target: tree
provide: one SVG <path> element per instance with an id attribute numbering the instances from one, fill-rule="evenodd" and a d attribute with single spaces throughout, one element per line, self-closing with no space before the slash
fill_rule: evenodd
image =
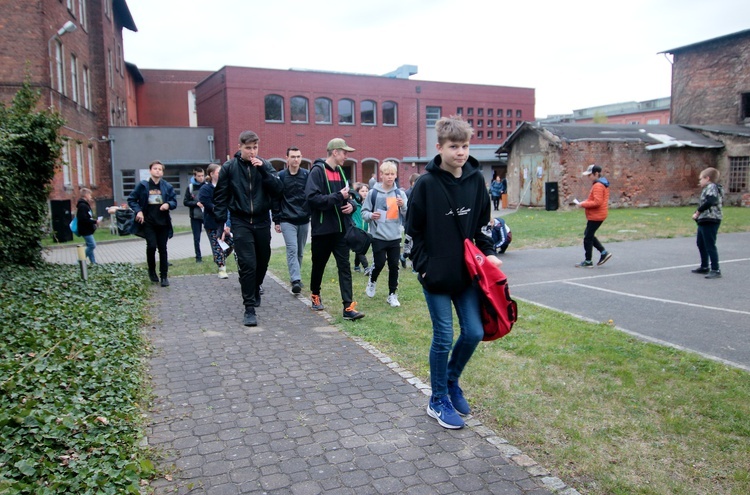
<path id="1" fill-rule="evenodd" d="M 9 106 L 0 102 L 0 176 L 5 181 L 0 190 L 0 252 L 4 253 L 3 263 L 38 266 L 43 263 L 41 239 L 49 225 L 48 214 L 48 199 L 51 182 L 54 176 L 62 145 L 62 139 L 59 133 L 64 121 L 58 113 L 50 109 L 40 110 L 37 105 L 41 95 L 26 82 L 16 94 Z"/>

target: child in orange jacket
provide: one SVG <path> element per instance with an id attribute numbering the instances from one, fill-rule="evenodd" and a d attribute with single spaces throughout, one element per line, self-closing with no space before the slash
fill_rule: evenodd
<path id="1" fill-rule="evenodd" d="M 582 202 L 574 201 L 578 206 L 586 210 L 587 225 L 585 230 L 583 243 L 585 255 L 585 259 L 581 262 L 575 265 L 576 267 L 591 268 L 594 266 L 592 260 L 592 252 L 595 247 L 600 253 L 600 258 L 596 266 L 600 266 L 607 262 L 612 256 L 604 247 L 595 236 L 596 231 L 608 216 L 609 184 L 607 179 L 601 175 L 602 169 L 599 165 L 591 164 L 582 175 L 590 178 L 592 185 L 588 198 Z"/>

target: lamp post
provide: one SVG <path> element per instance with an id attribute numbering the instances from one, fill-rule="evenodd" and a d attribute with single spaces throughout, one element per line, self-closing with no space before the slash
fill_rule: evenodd
<path id="1" fill-rule="evenodd" d="M 54 77 L 53 56 L 51 48 L 51 43 L 53 39 L 58 38 L 62 36 L 67 33 L 71 33 L 77 30 L 76 24 L 71 21 L 67 21 L 48 41 L 48 53 L 50 61 L 50 104 L 52 107 L 53 101 L 54 81 Z"/>

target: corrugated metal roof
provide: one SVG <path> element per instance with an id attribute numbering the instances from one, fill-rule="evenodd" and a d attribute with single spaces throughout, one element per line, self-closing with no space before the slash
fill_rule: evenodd
<path id="1" fill-rule="evenodd" d="M 726 125 L 719 124 L 715 125 L 682 125 L 682 127 L 699 131 L 710 132 L 720 134 L 725 134 L 746 137 L 750 137 L 750 127 L 737 125 Z"/>
<path id="2" fill-rule="evenodd" d="M 674 54 L 679 52 L 688 50 L 693 49 L 698 46 L 715 42 L 729 40 L 738 37 L 742 37 L 750 34 L 750 30 L 745 30 L 729 34 L 714 38 L 679 47 L 658 52 L 659 54 L 666 53 Z"/>
<path id="3" fill-rule="evenodd" d="M 626 142 L 642 142 L 647 150 L 676 147 L 710 148 L 714 149 L 723 148 L 723 143 L 706 137 L 699 133 L 678 125 L 625 125 L 603 124 L 535 124 L 525 122 L 497 149 L 496 153 L 508 151 L 519 134 L 528 130 L 539 132 L 547 131 L 561 140 L 566 142 L 587 141 Z"/>

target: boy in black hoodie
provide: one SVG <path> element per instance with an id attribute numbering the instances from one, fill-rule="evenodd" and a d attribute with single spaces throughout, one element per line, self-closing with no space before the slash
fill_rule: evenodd
<path id="1" fill-rule="evenodd" d="M 356 205 L 349 192 L 348 182 L 341 167 L 345 163 L 348 153 L 354 151 L 342 138 L 334 138 L 327 145 L 327 160 L 319 159 L 315 161 L 306 183 L 305 192 L 311 213 L 311 257 L 312 263 L 310 289 L 313 310 L 324 310 L 320 295 L 321 285 L 326 265 L 332 253 L 336 261 L 343 308 L 343 319 L 354 320 L 364 317 L 363 313 L 356 311 L 357 302 L 353 301 L 350 251 L 344 237 L 352 214 L 356 209 Z"/>
<path id="2" fill-rule="evenodd" d="M 490 199 L 477 160 L 469 155 L 469 145 L 473 129 L 459 117 L 444 118 L 436 123 L 438 155 L 427 165 L 426 171 L 415 184 L 410 197 L 406 220 L 406 234 L 412 238 L 411 258 L 423 290 L 433 325 L 433 334 L 429 357 L 432 394 L 426 412 L 444 428 L 457 429 L 464 427 L 462 416 L 470 414 L 470 408 L 458 383 L 461 374 L 484 334 L 480 313 L 478 290 L 472 284 L 464 262 L 463 246 L 464 234 L 469 236 L 490 261 L 499 267 L 502 263 L 495 255 L 491 239 L 482 232 L 482 228 L 489 222 L 491 211 Z M 453 347 L 453 330 L 452 307 L 455 307 L 461 329 L 459 337 Z"/>

